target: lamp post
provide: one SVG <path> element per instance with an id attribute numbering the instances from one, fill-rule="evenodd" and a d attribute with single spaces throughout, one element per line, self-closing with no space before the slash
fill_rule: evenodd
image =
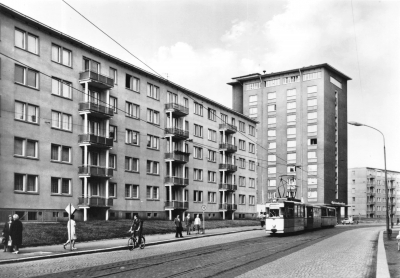
<path id="1" fill-rule="evenodd" d="M 382 132 L 375 128 L 367 125 L 356 122 L 350 121 L 352 122 L 348 122 L 348 124 L 356 126 L 363 126 L 368 127 L 377 131 L 383 136 L 384 157 L 385 178 L 385 187 L 386 205 L 386 231 L 388 239 L 390 237 L 389 232 L 389 210 L 388 191 L 387 175 L 386 164 L 386 156 L 385 139 L 384 135 Z"/>

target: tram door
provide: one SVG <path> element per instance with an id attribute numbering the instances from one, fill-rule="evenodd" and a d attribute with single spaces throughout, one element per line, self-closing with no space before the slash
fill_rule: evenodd
<path id="1" fill-rule="evenodd" d="M 312 206 L 308 206 L 306 207 L 307 211 L 307 217 L 306 221 L 307 221 L 306 225 L 306 229 L 313 229 L 313 208 Z"/>

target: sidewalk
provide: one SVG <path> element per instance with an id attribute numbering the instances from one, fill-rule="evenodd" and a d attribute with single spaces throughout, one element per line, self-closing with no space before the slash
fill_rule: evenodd
<path id="1" fill-rule="evenodd" d="M 127 249 L 127 244 L 128 238 L 113 239 L 87 242 L 77 242 L 75 246 L 78 250 L 69 251 L 69 244 L 64 251 L 62 244 L 58 245 L 31 247 L 21 248 L 19 254 L 12 254 L 14 253 L 0 251 L 0 264 L 5 264 L 29 261 L 64 257 L 80 255 L 103 252 L 107 252 Z M 192 232 L 192 234 L 187 236 L 185 234 L 183 238 L 175 238 L 175 233 L 152 235 L 144 235 L 146 240 L 146 246 L 150 246 L 168 243 L 177 241 L 181 241 L 227 234 L 256 230 L 260 230 L 260 226 L 250 226 L 246 227 L 233 227 L 218 229 L 206 230 L 204 234 L 197 235 L 197 232 Z"/>

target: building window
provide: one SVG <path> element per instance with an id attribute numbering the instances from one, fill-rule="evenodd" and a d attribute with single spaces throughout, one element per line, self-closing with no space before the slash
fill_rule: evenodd
<path id="1" fill-rule="evenodd" d="M 208 140 L 215 142 L 217 141 L 217 134 L 215 130 L 208 129 Z"/>
<path id="2" fill-rule="evenodd" d="M 276 110 L 276 104 L 271 104 L 273 105 L 268 105 L 267 107 L 267 111 L 270 112 L 275 112 Z"/>
<path id="3" fill-rule="evenodd" d="M 276 180 L 272 179 L 268 179 L 268 186 L 271 187 L 275 187 L 276 185 Z"/>
<path id="4" fill-rule="evenodd" d="M 53 44 L 52 45 L 52 61 L 71 67 L 72 65 L 72 51 L 69 50 L 57 45 Z"/>
<path id="5" fill-rule="evenodd" d="M 32 53 L 37 54 L 39 53 L 39 38 L 36 36 L 32 34 L 19 29 L 15 29 L 15 46 L 28 51 Z"/>
<path id="6" fill-rule="evenodd" d="M 216 192 L 208 192 L 208 203 L 216 203 Z"/>
<path id="7" fill-rule="evenodd" d="M 126 115 L 127 117 L 136 118 L 138 119 L 140 116 L 140 106 L 129 102 L 126 102 Z"/>
<path id="8" fill-rule="evenodd" d="M 296 148 L 296 141 L 294 140 L 289 140 L 291 141 L 287 141 L 287 148 Z"/>
<path id="9" fill-rule="evenodd" d="M 14 176 L 14 191 L 21 192 L 26 192 L 37 193 L 38 191 L 38 176 L 36 175 L 23 174 L 15 173 Z"/>
<path id="10" fill-rule="evenodd" d="M 307 106 L 310 107 L 317 106 L 317 99 L 308 99 L 307 102 Z"/>
<path id="11" fill-rule="evenodd" d="M 288 153 L 287 156 L 288 163 L 290 161 L 296 161 L 296 153 Z"/>
<path id="12" fill-rule="evenodd" d="M 109 168 L 116 170 L 117 168 L 117 155 L 115 154 L 109 154 Z"/>
<path id="13" fill-rule="evenodd" d="M 216 121 L 216 110 L 209 108 L 208 109 L 208 119 L 214 121 Z"/>
<path id="14" fill-rule="evenodd" d="M 249 178 L 249 187 L 251 188 L 255 188 L 255 179 L 253 178 Z"/>
<path id="15" fill-rule="evenodd" d="M 307 127 L 308 133 L 312 133 L 317 132 L 317 125 L 311 125 Z"/>
<path id="16" fill-rule="evenodd" d="M 193 202 L 203 202 L 203 191 L 199 191 L 195 190 L 193 192 Z"/>
<path id="17" fill-rule="evenodd" d="M 317 145 L 317 138 L 311 138 L 309 139 L 308 140 L 308 144 L 309 146 L 313 145 Z"/>
<path id="18" fill-rule="evenodd" d="M 299 75 L 295 75 L 297 76 L 283 77 L 283 84 L 287 84 L 292 83 L 299 82 L 300 78 L 299 79 Z"/>
<path id="19" fill-rule="evenodd" d="M 156 86 L 149 83 L 147 85 L 147 96 L 154 99 L 159 100 L 160 98 L 160 91 L 159 87 Z"/>
<path id="20" fill-rule="evenodd" d="M 257 95 L 252 95 L 250 96 L 249 97 L 249 105 L 254 106 L 258 105 L 257 104 Z"/>
<path id="21" fill-rule="evenodd" d="M 199 169 L 194 169 L 194 180 L 199 181 L 203 181 L 203 170 Z"/>
<path id="22" fill-rule="evenodd" d="M 317 159 L 317 153 L 315 152 L 308 152 L 308 159 Z"/>
<path id="23" fill-rule="evenodd" d="M 140 92 L 140 81 L 139 79 L 128 74 L 126 74 L 126 88 L 132 90 L 136 92 Z"/>
<path id="24" fill-rule="evenodd" d="M 51 177 L 51 194 L 54 195 L 71 195 L 71 179 L 65 178 Z"/>
<path id="25" fill-rule="evenodd" d="M 296 102 L 290 102 L 288 103 L 287 104 L 287 110 L 296 109 Z"/>
<path id="26" fill-rule="evenodd" d="M 160 138 L 152 135 L 147 135 L 147 148 L 158 150 L 159 150 L 159 144 Z"/>
<path id="27" fill-rule="evenodd" d="M 15 156 L 31 158 L 38 158 L 38 142 L 39 141 L 22 138 L 15 137 L 14 140 L 14 154 Z"/>
<path id="28" fill-rule="evenodd" d="M 72 131 L 72 116 L 68 114 L 59 112 L 57 111 L 52 111 L 52 127 L 58 129 L 69 131 Z"/>
<path id="29" fill-rule="evenodd" d="M 195 124 L 194 125 L 194 136 L 199 137 L 201 137 L 202 139 L 203 135 L 203 127 L 199 125 Z"/>
<path id="30" fill-rule="evenodd" d="M 246 149 L 246 142 L 243 140 L 239 139 L 239 149 L 245 151 Z"/>
<path id="31" fill-rule="evenodd" d="M 261 88 L 261 84 L 260 82 L 257 82 L 253 83 L 245 84 L 245 91 L 257 89 Z"/>
<path id="32" fill-rule="evenodd" d="M 109 138 L 113 138 L 113 141 L 116 142 L 117 142 L 117 126 L 110 125 L 109 128 Z"/>
<path id="33" fill-rule="evenodd" d="M 249 143 L 249 152 L 251 153 L 255 153 L 255 144 L 251 143 Z"/>
<path id="34" fill-rule="evenodd" d="M 249 133 L 250 135 L 255 136 L 255 127 L 251 125 L 249 125 Z"/>
<path id="35" fill-rule="evenodd" d="M 258 111 L 257 107 L 250 107 L 249 110 L 249 117 L 254 118 L 258 117 L 257 116 Z"/>
<path id="36" fill-rule="evenodd" d="M 39 107 L 34 105 L 17 101 L 15 101 L 15 119 L 28 122 L 34 123 L 38 123 L 39 115 Z"/>
<path id="37" fill-rule="evenodd" d="M 269 131 L 268 129 L 267 135 L 268 133 L 268 137 L 275 137 L 276 135 L 276 130 L 274 129 L 270 129 Z"/>
<path id="38" fill-rule="evenodd" d="M 54 161 L 67 163 L 71 163 L 71 152 L 72 148 L 71 147 L 54 144 L 51 144 L 51 161 Z"/>
<path id="39" fill-rule="evenodd" d="M 96 73 L 100 73 L 100 63 L 97 62 L 88 58 L 84 57 L 83 58 L 83 67 L 84 71 L 90 71 Z"/>
<path id="40" fill-rule="evenodd" d="M 139 140 L 140 134 L 139 132 L 126 129 L 126 139 L 125 143 L 127 144 L 134 145 L 139 145 Z"/>
<path id="41" fill-rule="evenodd" d="M 245 123 L 241 121 L 239 121 L 239 131 L 241 132 L 245 132 Z"/>
<path id="42" fill-rule="evenodd" d="M 109 77 L 113 79 L 114 81 L 114 85 L 117 85 L 117 78 L 118 80 L 117 76 L 118 77 L 117 73 L 117 69 L 115 69 L 111 67 L 110 68 L 109 73 Z"/>
<path id="43" fill-rule="evenodd" d="M 321 78 L 321 75 L 322 77 L 320 70 L 319 72 L 315 72 L 311 73 L 303 74 L 303 81 L 305 81 Z"/>
<path id="44" fill-rule="evenodd" d="M 215 162 L 216 162 L 216 151 L 210 150 L 208 150 L 208 161 Z"/>
<path id="45" fill-rule="evenodd" d="M 317 93 L 317 86 L 311 86 L 307 87 L 307 92 L 308 94 Z"/>
<path id="46" fill-rule="evenodd" d="M 290 135 L 296 135 L 296 128 L 288 128 L 287 130 L 287 134 Z"/>
<path id="47" fill-rule="evenodd" d="M 317 112 L 311 112 L 313 113 L 308 113 L 308 120 L 317 119 Z"/>
<path id="48" fill-rule="evenodd" d="M 287 99 L 296 99 L 296 93 L 297 95 L 296 90 L 297 89 L 291 89 L 287 90 Z"/>
<path id="49" fill-rule="evenodd" d="M 15 65 L 15 82 L 20 84 L 34 88 L 39 89 L 39 73 L 36 71 L 30 68 L 23 67 L 19 65 Z"/>
<path id="50" fill-rule="evenodd" d="M 268 170 L 268 174 L 276 174 L 276 167 L 269 167 Z"/>
<path id="51" fill-rule="evenodd" d="M 287 166 L 287 173 L 296 173 L 296 166 Z"/>
<path id="52" fill-rule="evenodd" d="M 249 196 L 249 205 L 255 205 L 255 196 Z"/>
<path id="53" fill-rule="evenodd" d="M 146 194 L 146 198 L 152 200 L 158 200 L 159 198 L 159 187 L 153 186 L 147 186 Z"/>
<path id="54" fill-rule="evenodd" d="M 242 176 L 239 176 L 239 186 L 241 187 L 245 187 L 246 185 L 246 178 Z"/>
<path id="55" fill-rule="evenodd" d="M 255 162 L 250 160 L 249 161 L 249 170 L 250 170 L 254 171 L 255 169 Z"/>
<path id="56" fill-rule="evenodd" d="M 194 147 L 194 152 L 193 157 L 199 159 L 203 159 L 203 149 L 199 147 Z"/>
<path id="57" fill-rule="evenodd" d="M 139 172 L 139 159 L 137 158 L 127 157 L 126 155 L 125 160 L 125 171 L 132 172 Z"/>
<path id="58" fill-rule="evenodd" d="M 228 116 L 225 114 L 221 113 L 221 122 L 224 123 L 228 123 Z"/>
<path id="59" fill-rule="evenodd" d="M 310 172 L 317 172 L 317 165 L 313 164 L 314 165 L 308 165 L 308 172 L 310 175 Z"/>
<path id="60" fill-rule="evenodd" d="M 276 142 L 268 142 L 268 149 L 276 149 Z"/>
<path id="61" fill-rule="evenodd" d="M 273 79 L 275 80 L 271 80 L 265 81 L 265 86 L 268 87 L 276 86 L 280 85 L 280 79 Z"/>
<path id="62" fill-rule="evenodd" d="M 203 105 L 195 102 L 194 105 L 194 114 L 201 116 L 203 116 Z"/>
<path id="63" fill-rule="evenodd" d="M 112 110 L 113 110 L 114 114 L 117 114 L 118 112 L 118 101 L 116 97 L 114 97 L 110 96 L 109 101 L 110 104 L 109 105 Z"/>
<path id="64" fill-rule="evenodd" d="M 210 182 L 215 183 L 216 181 L 216 172 L 210 171 L 208 171 L 208 182 Z"/>
<path id="65" fill-rule="evenodd" d="M 330 82 L 341 89 L 342 89 L 342 85 L 341 82 L 340 82 L 334 78 L 332 77 L 330 77 Z"/>
<path id="66" fill-rule="evenodd" d="M 159 173 L 159 162 L 147 160 L 147 173 L 150 174 L 158 175 Z"/>
<path id="67" fill-rule="evenodd" d="M 138 199 L 139 197 L 139 185 L 127 184 L 125 186 L 125 198 Z"/>
<path id="68" fill-rule="evenodd" d="M 151 109 L 147 109 L 147 121 L 154 124 L 159 125 L 160 123 L 160 113 L 157 111 Z"/>
<path id="69" fill-rule="evenodd" d="M 246 204 L 245 199 L 245 195 L 239 194 L 239 204 L 241 205 L 245 205 Z"/>
<path id="70" fill-rule="evenodd" d="M 52 94 L 56 95 L 70 99 L 72 99 L 72 83 L 71 83 L 67 81 L 52 77 Z"/>
<path id="71" fill-rule="evenodd" d="M 116 198 L 117 196 L 117 183 L 109 183 L 109 197 L 112 198 Z"/>
<path id="72" fill-rule="evenodd" d="M 317 184 L 317 178 L 308 178 L 308 184 L 313 184 L 311 185 Z"/>
<path id="73" fill-rule="evenodd" d="M 271 118 L 267 118 L 267 121 L 268 125 L 275 125 L 276 123 L 276 117 L 269 117 Z"/>
<path id="74" fill-rule="evenodd" d="M 246 160 L 243 158 L 239 158 L 239 163 L 238 167 L 244 169 L 246 164 Z"/>

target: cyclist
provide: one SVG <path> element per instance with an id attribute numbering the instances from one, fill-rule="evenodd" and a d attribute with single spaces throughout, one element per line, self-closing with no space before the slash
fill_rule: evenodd
<path id="1" fill-rule="evenodd" d="M 134 219 L 130 228 L 129 232 L 133 233 L 134 235 L 138 240 L 138 244 L 139 246 L 141 242 L 143 221 L 139 219 L 137 215 L 135 213 L 134 218 Z"/>

